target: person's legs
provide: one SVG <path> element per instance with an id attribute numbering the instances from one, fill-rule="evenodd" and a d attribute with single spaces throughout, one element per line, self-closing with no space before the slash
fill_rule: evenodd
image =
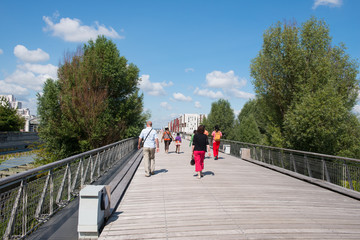
<path id="1" fill-rule="evenodd" d="M 168 153 L 170 141 L 168 140 L 164 140 L 165 144 L 165 152 Z"/>
<path id="2" fill-rule="evenodd" d="M 202 170 L 204 169 L 204 165 L 205 151 L 201 151 L 200 157 L 201 155 L 200 164 L 201 168 L 200 173 L 202 177 Z"/>
<path id="3" fill-rule="evenodd" d="M 155 169 L 155 148 L 150 148 L 150 174 L 152 174 L 153 176 Z"/>
<path id="4" fill-rule="evenodd" d="M 195 170 L 198 174 L 198 178 L 201 178 L 201 173 L 202 175 L 201 171 L 203 170 L 204 164 L 204 160 L 205 152 L 203 151 L 194 151 L 195 168 Z"/>
<path id="5" fill-rule="evenodd" d="M 221 141 L 215 141 L 213 144 L 213 150 L 214 158 L 217 159 L 218 159 L 219 150 L 220 142 Z"/>
<path id="6" fill-rule="evenodd" d="M 150 168 L 150 148 L 143 148 L 144 160 L 143 158 L 145 171 L 145 176 L 150 176 L 151 169 Z"/>

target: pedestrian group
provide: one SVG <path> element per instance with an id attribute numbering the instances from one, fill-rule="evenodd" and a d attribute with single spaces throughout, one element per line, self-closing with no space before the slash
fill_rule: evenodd
<path id="1" fill-rule="evenodd" d="M 148 177 L 155 174 L 155 151 L 159 153 L 159 141 L 156 130 L 152 129 L 152 122 L 148 121 L 146 124 L 146 128 L 142 130 L 139 136 L 138 143 L 138 149 L 143 148 L 144 165 L 145 171 L 145 176 Z M 199 179 L 203 177 L 204 161 L 206 153 L 207 152 L 209 157 L 211 156 L 208 135 L 209 134 L 204 125 L 200 125 L 193 133 L 191 137 L 189 146 L 192 148 L 191 165 L 195 165 L 195 170 L 197 173 L 197 178 Z M 164 142 L 165 151 L 168 155 L 169 151 L 169 147 L 172 141 L 174 141 L 176 146 L 175 152 L 180 155 L 180 148 L 182 141 L 180 134 L 181 133 L 177 133 L 175 139 L 173 138 L 172 134 L 169 130 L 169 128 L 165 128 L 165 131 L 162 133 L 161 142 Z M 223 135 L 217 124 L 211 134 L 211 141 L 213 148 L 213 152 L 214 160 L 218 160 L 220 141 Z"/>

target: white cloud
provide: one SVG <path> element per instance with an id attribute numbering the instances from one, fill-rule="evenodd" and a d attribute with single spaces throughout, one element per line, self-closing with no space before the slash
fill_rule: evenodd
<path id="1" fill-rule="evenodd" d="M 30 63 L 36 62 L 40 62 L 49 60 L 49 54 L 45 52 L 41 49 L 39 48 L 36 50 L 28 50 L 25 46 L 21 45 L 17 45 L 14 49 L 14 55 L 20 59 L 25 62 L 32 62 Z"/>
<path id="2" fill-rule="evenodd" d="M 51 64 L 44 65 L 38 64 L 31 64 L 27 63 L 22 65 L 18 65 L 16 70 L 10 75 L 3 80 L 9 84 L 21 86 L 21 88 L 25 88 L 37 91 L 41 91 L 43 87 L 43 84 L 48 78 L 57 79 L 57 67 Z M 11 94 L 16 94 L 15 92 Z"/>
<path id="3" fill-rule="evenodd" d="M 150 95 L 155 96 L 159 96 L 166 95 L 166 91 L 165 93 L 164 87 L 168 87 L 173 85 L 172 81 L 168 83 L 164 82 L 157 82 L 153 83 L 149 80 L 150 76 L 151 75 L 142 75 L 140 78 L 139 84 L 139 88 Z"/>
<path id="4" fill-rule="evenodd" d="M 242 110 L 237 110 L 233 109 L 234 114 L 236 118 L 237 118 L 237 117 L 241 111 Z"/>
<path id="5" fill-rule="evenodd" d="M 249 99 L 254 98 L 255 98 L 255 95 L 250 93 L 244 92 L 234 88 L 235 89 L 230 89 L 226 90 L 226 94 L 227 92 L 228 94 L 237 98 Z"/>
<path id="6" fill-rule="evenodd" d="M 215 92 L 208 89 L 202 89 L 196 88 L 194 92 L 194 94 L 201 96 L 209 97 L 210 98 L 215 99 L 219 99 L 224 97 L 223 93 L 219 91 Z"/>
<path id="7" fill-rule="evenodd" d="M 0 51 L 0 55 L 3 54 L 3 50 L 1 48 Z"/>
<path id="8" fill-rule="evenodd" d="M 240 79 L 239 81 L 239 77 L 234 74 L 234 71 L 230 70 L 229 72 L 225 73 L 224 73 L 220 71 L 214 71 L 206 75 L 207 86 L 209 87 L 216 88 L 236 88 L 241 87 L 246 85 L 246 80 L 244 79 Z"/>
<path id="9" fill-rule="evenodd" d="M 196 71 L 192 68 L 187 68 L 186 67 L 185 72 L 193 72 Z"/>
<path id="10" fill-rule="evenodd" d="M 200 109 L 198 108 L 202 108 L 202 107 L 199 101 L 195 101 L 194 107 Z"/>
<path id="11" fill-rule="evenodd" d="M 165 102 L 161 102 L 160 105 L 162 107 L 166 109 L 167 110 L 171 110 L 172 108 L 172 107 L 169 103 Z"/>
<path id="12" fill-rule="evenodd" d="M 188 97 L 185 96 L 181 93 L 173 93 L 173 96 L 175 100 L 188 102 L 192 101 L 192 99 L 189 95 Z"/>
<path id="13" fill-rule="evenodd" d="M 311 8 L 315 9 L 319 6 L 323 6 L 336 7 L 340 7 L 342 4 L 342 0 L 315 0 L 314 3 L 313 7 Z"/>
<path id="14" fill-rule="evenodd" d="M 61 18 L 59 23 L 54 23 L 50 17 L 44 16 L 43 17 L 44 22 L 45 20 L 46 26 L 43 30 L 52 32 L 52 35 L 59 37 L 69 42 L 85 42 L 91 39 L 95 40 L 98 35 L 103 35 L 115 39 L 123 39 L 125 36 L 121 36 L 111 27 L 108 28 L 103 25 L 101 25 L 97 22 L 95 22 L 95 26 L 89 26 L 83 25 L 79 19 Z"/>
<path id="15" fill-rule="evenodd" d="M 52 79 L 57 79 L 57 73 L 58 67 L 51 64 L 44 65 L 38 64 L 32 64 L 26 63 L 26 64 L 18 66 L 20 69 L 33 72 L 39 74 L 43 74 L 50 75 Z"/>
<path id="16" fill-rule="evenodd" d="M 5 82 L 4 80 L 0 80 L 0 94 L 3 95 L 12 94 L 18 96 L 25 96 L 29 94 L 29 91 L 25 88 L 15 84 Z"/>
<path id="17" fill-rule="evenodd" d="M 355 114 L 360 114 L 360 105 L 355 105 L 353 109 L 353 112 L 357 113 Z"/>
<path id="18" fill-rule="evenodd" d="M 15 84 L 16 84 L 26 88 L 31 89 L 37 91 L 41 91 L 42 89 L 42 85 L 45 81 L 46 79 L 50 77 L 50 75 L 37 75 L 32 72 L 28 71 L 23 71 L 18 69 L 4 80 L 8 83 Z"/>

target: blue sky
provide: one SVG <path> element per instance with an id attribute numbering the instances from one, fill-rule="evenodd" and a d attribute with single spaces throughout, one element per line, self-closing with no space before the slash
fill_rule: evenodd
<path id="1" fill-rule="evenodd" d="M 330 28 L 330 34 L 333 38 L 333 46 L 343 42 L 348 49 L 347 53 L 354 59 L 360 60 L 360 13 L 360 0 L 235 0 L 213 1 L 209 0 L 173 1 L 82 1 L 31 1 L 1 0 L 0 5 L 0 94 L 12 94 L 36 115 L 36 93 L 42 91 L 42 83 L 49 77 L 56 79 L 57 68 L 65 53 L 75 51 L 77 47 L 100 34 L 110 38 L 118 47 L 120 54 L 139 67 L 142 81 L 139 86 L 144 95 L 144 107 L 151 112 L 154 126 L 161 127 L 174 118 L 183 113 L 210 113 L 211 103 L 221 98 L 228 99 L 236 115 L 244 105 L 255 94 L 250 75 L 250 64 L 261 48 L 263 32 L 278 21 L 295 21 L 300 25 L 312 16 L 326 21 Z M 358 104 L 353 110 L 360 113 L 360 108 Z"/>

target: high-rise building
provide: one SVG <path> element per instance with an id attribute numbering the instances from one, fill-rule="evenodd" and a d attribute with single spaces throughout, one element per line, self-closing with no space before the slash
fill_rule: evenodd
<path id="1" fill-rule="evenodd" d="M 200 124 L 203 120 L 205 116 L 205 114 L 183 114 L 176 118 L 174 119 L 169 122 L 168 126 L 170 131 L 175 132 L 180 132 L 188 134 L 194 133 L 192 132 L 197 129 Z"/>

